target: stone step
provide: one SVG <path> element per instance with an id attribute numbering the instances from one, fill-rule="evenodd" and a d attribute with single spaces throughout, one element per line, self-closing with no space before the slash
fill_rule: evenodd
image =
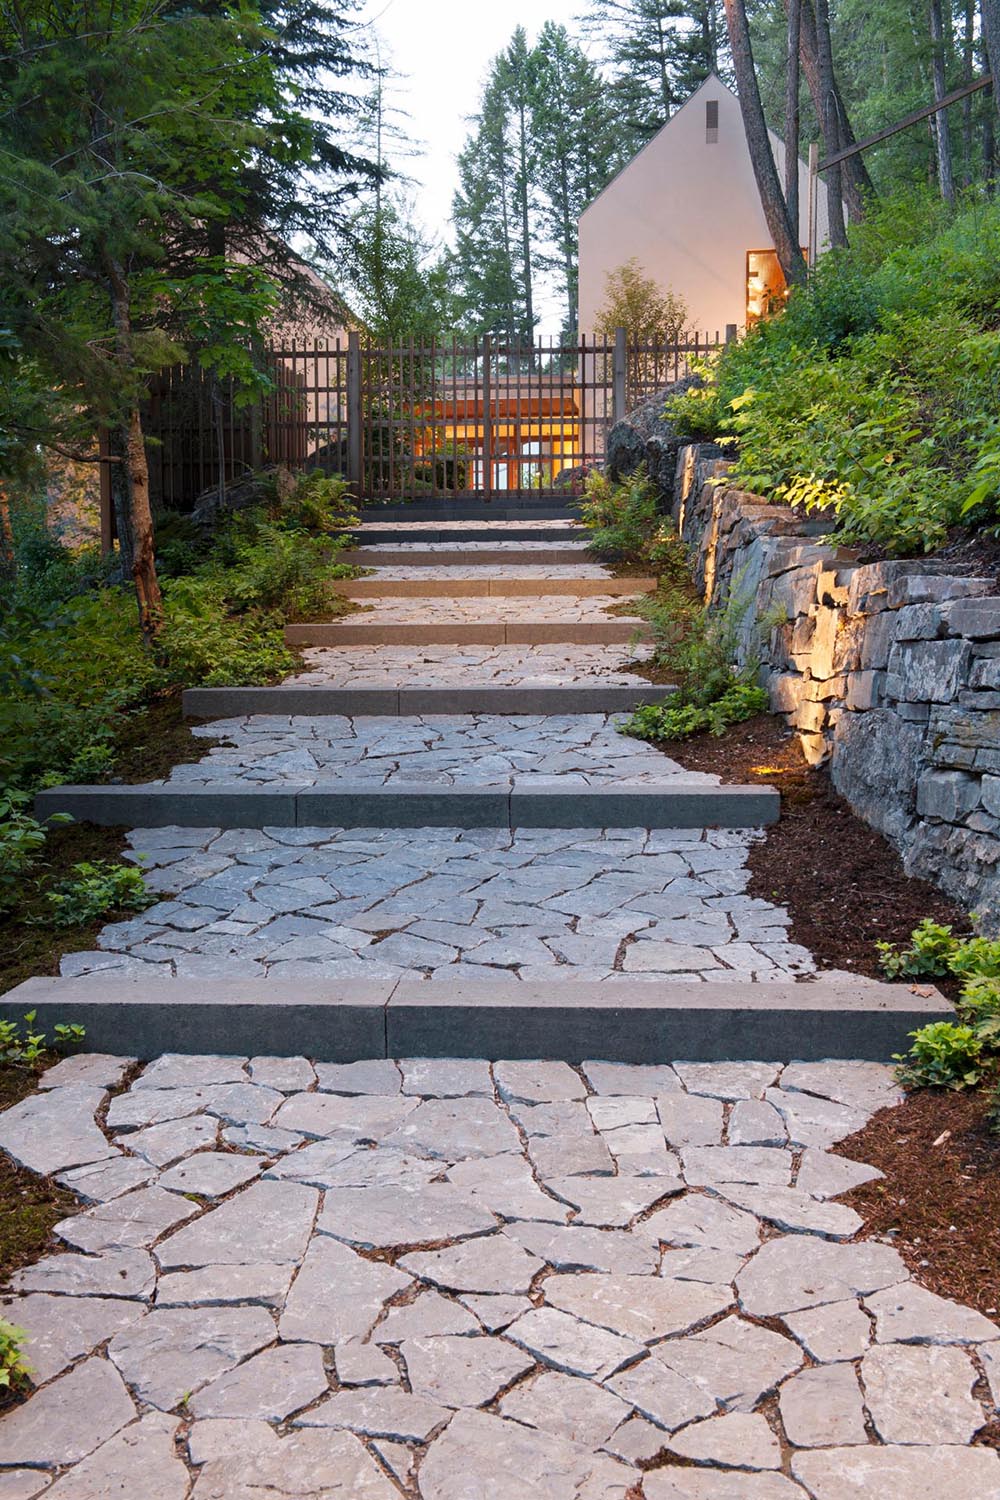
<path id="1" fill-rule="evenodd" d="M 662 789 L 643 783 L 618 782 L 606 787 L 560 787 L 556 779 L 523 777 L 496 784 L 455 786 L 445 783 L 375 785 L 343 778 L 311 783 L 276 781 L 264 786 L 249 786 L 246 781 L 218 782 L 208 785 L 163 784 L 58 786 L 37 793 L 34 805 L 39 819 L 61 813 L 102 826 L 255 829 L 272 827 L 485 828 L 751 828 L 777 821 L 780 798 L 774 787 L 673 782 Z"/>
<path id="2" fill-rule="evenodd" d="M 495 546 L 487 544 L 450 548 L 443 544 L 436 550 L 416 543 L 409 545 L 365 545 L 341 552 L 337 561 L 357 566 L 372 567 L 387 566 L 432 567 L 504 566 L 513 563 L 539 567 L 592 565 L 593 560 L 587 549 L 579 545 L 523 547 L 524 541 L 533 539 L 521 537 Z"/>
<path id="3" fill-rule="evenodd" d="M 87 1049 L 150 1058 L 164 1052 L 293 1055 L 343 1062 L 380 1057 L 452 1057 L 553 1059 L 575 1064 L 595 1058 L 634 1063 L 765 1059 L 783 1063 L 841 1057 L 888 1062 L 894 1053 L 906 1049 L 909 1032 L 931 1021 L 955 1017 L 951 1006 L 930 986 L 889 985 L 841 974 L 788 983 L 670 981 L 652 984 L 617 975 L 599 982 L 565 979 L 543 983 L 523 982 L 494 970 L 479 980 L 413 977 L 344 981 L 257 979 L 209 980 L 115 977 L 113 970 L 78 978 L 31 978 L 0 997 L 0 1019 L 19 1020 L 28 1009 L 37 1012 L 37 1029 L 50 1032 L 57 1022 L 84 1025 Z"/>
<path id="4" fill-rule="evenodd" d="M 487 577 L 449 577 L 445 575 L 420 578 L 398 578 L 379 576 L 337 582 L 337 592 L 349 598 L 429 597 L 478 598 L 553 596 L 588 597 L 604 596 L 627 597 L 656 590 L 657 582 L 653 577 L 615 577 L 611 576 L 570 578 L 520 577 L 493 578 Z"/>
<path id="5" fill-rule="evenodd" d="M 545 495 L 498 496 L 490 501 L 468 496 L 451 499 L 432 499 L 393 504 L 361 506 L 359 513 L 364 521 L 451 521 L 475 519 L 493 521 L 525 519 L 548 520 L 579 520 L 579 502 L 561 502 Z"/>
<path id="6" fill-rule="evenodd" d="M 642 704 L 662 701 L 677 691 L 674 685 L 639 682 L 635 686 L 607 685 L 565 685 L 401 687 L 368 687 L 346 688 L 297 686 L 194 688 L 183 692 L 183 713 L 191 719 L 233 718 L 254 714 L 301 716 L 379 716 L 481 714 L 535 715 L 604 714 L 630 711 Z"/>
<path id="7" fill-rule="evenodd" d="M 436 623 L 346 622 L 321 622 L 286 625 L 283 636 L 288 644 L 299 647 L 400 645 L 413 646 L 436 645 L 474 645 L 483 646 L 569 644 L 587 645 L 620 644 L 651 639 L 650 627 L 640 620 L 610 619 L 583 621 L 546 620 L 475 622 L 441 620 Z"/>
<path id="8" fill-rule="evenodd" d="M 430 521 L 418 524 L 367 523 L 352 534 L 359 544 L 421 545 L 459 543 L 565 542 L 586 540 L 589 534 L 584 528 L 565 521 L 546 522 L 529 520 L 525 521 L 465 523 L 436 524 Z"/>

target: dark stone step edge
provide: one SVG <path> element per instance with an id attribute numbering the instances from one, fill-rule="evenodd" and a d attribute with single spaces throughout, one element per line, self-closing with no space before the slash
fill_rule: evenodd
<path id="1" fill-rule="evenodd" d="M 675 686 L 649 683 L 639 686 L 624 685 L 592 686 L 567 685 L 459 687 L 344 688 L 299 686 L 194 688 L 185 690 L 182 700 L 185 716 L 195 719 L 227 718 L 256 714 L 271 714 L 295 716 L 335 715 L 348 717 L 375 716 L 481 714 L 529 715 L 603 714 L 630 711 L 642 704 L 662 701 L 676 692 Z"/>

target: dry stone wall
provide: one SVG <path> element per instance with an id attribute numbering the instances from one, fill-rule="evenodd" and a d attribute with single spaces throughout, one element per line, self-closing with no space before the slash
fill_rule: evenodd
<path id="1" fill-rule="evenodd" d="M 1000 931 L 1000 603 L 995 579 L 970 576 L 938 561 L 906 560 L 861 564 L 855 552 L 822 542 L 823 525 L 724 483 L 727 465 L 705 449 L 681 448 L 670 500 L 706 600 L 721 606 L 733 595 L 745 595 L 750 605 L 740 625 L 743 660 L 760 652 L 762 679 L 775 709 L 797 730 L 810 763 L 829 763 L 834 784 L 859 815 L 888 836 L 901 852 L 908 872 L 933 880 L 966 907 L 980 912 L 985 930 Z"/>

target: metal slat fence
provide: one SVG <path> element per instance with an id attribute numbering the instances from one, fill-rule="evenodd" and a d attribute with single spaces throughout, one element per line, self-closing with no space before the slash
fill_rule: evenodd
<path id="1" fill-rule="evenodd" d="M 587 471 L 603 461 L 607 435 L 614 421 L 676 380 L 719 345 L 719 336 L 686 335 L 683 339 L 630 340 L 621 329 L 615 339 L 581 337 L 572 343 L 543 339 L 526 346 L 488 338 L 461 345 L 453 340 L 371 345 L 354 332 L 345 340 L 294 341 L 266 351 L 261 362 L 270 387 L 263 398 L 242 405 L 230 384 L 216 381 L 194 366 L 172 368 L 153 381 L 146 414 L 153 500 L 160 508 L 187 510 L 200 493 L 269 465 L 344 473 L 362 500 L 401 499 L 469 494 L 485 497 L 528 493 L 565 494 L 578 491 Z"/>

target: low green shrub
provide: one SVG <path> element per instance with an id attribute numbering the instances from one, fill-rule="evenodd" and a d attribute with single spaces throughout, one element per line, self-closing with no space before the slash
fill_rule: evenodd
<path id="1" fill-rule="evenodd" d="M 114 910 L 143 911 L 158 899 L 148 891 L 142 871 L 132 865 L 100 860 L 78 862 L 72 866 L 69 875 L 53 884 L 44 894 L 49 913 L 43 921 L 57 927 L 70 927 L 90 922 Z"/>
<path id="2" fill-rule="evenodd" d="M 897 1057 L 900 1079 L 909 1086 L 944 1086 L 961 1089 L 981 1081 L 1000 1066 L 1000 939 L 955 936 L 952 927 L 924 919 L 912 933 L 909 946 L 902 949 L 887 943 L 877 943 L 880 965 L 889 978 L 908 978 L 954 976 L 962 981 L 957 1007 L 961 1024 L 934 1023 L 911 1034 L 914 1043 L 908 1055 Z"/>
<path id="3" fill-rule="evenodd" d="M 957 1090 L 975 1086 L 987 1076 L 988 1064 L 985 1058 L 985 1044 L 973 1026 L 941 1021 L 932 1023 L 912 1033 L 913 1045 L 907 1055 L 895 1054 L 898 1079 L 907 1087 L 936 1087 Z"/>
<path id="4" fill-rule="evenodd" d="M 735 680 L 718 698 L 706 705 L 688 703 L 675 706 L 668 702 L 640 706 L 622 728 L 623 732 L 640 739 L 653 741 L 680 739 L 706 730 L 719 737 L 730 727 L 766 710 L 769 704 L 766 690 L 747 682 Z"/>
<path id="5" fill-rule="evenodd" d="M 9 909 L 16 900 L 25 880 L 40 859 L 46 840 L 47 829 L 26 810 L 29 798 L 9 788 L 0 798 L 0 912 Z"/>
<path id="6" fill-rule="evenodd" d="M 649 566 L 659 571 L 677 572 L 685 567 L 683 548 L 672 525 L 660 514 L 656 489 L 644 466 L 640 465 L 629 477 L 616 483 L 597 470 L 588 473 L 580 506 L 581 521 L 590 531 L 589 549 L 598 557 L 609 561 Z"/>
<path id="7" fill-rule="evenodd" d="M 18 1390 L 27 1384 L 33 1368 L 26 1359 L 21 1346 L 28 1339 L 28 1334 L 22 1329 L 0 1318 L 0 1388 Z"/>
<path id="8" fill-rule="evenodd" d="M 0 1064 L 22 1066 L 34 1068 L 43 1058 L 48 1049 L 46 1033 L 34 1030 L 38 1012 L 33 1010 L 24 1014 L 23 1021 L 0 1021 Z M 54 1049 L 59 1050 L 68 1050 L 81 1044 L 85 1038 L 85 1027 L 76 1023 L 57 1023 L 54 1027 Z"/>

